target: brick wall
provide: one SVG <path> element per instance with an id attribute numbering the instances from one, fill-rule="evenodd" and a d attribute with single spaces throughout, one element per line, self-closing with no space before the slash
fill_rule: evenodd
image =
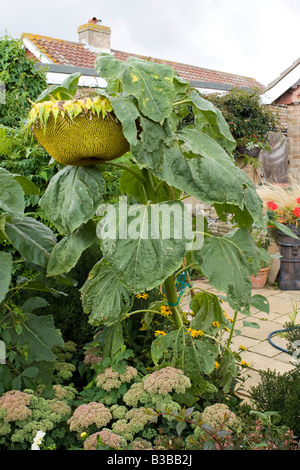
<path id="1" fill-rule="evenodd" d="M 289 167 L 291 176 L 295 178 L 300 178 L 300 103 L 288 105 L 288 118 L 287 134 L 289 145 L 288 155 L 289 157 Z"/>

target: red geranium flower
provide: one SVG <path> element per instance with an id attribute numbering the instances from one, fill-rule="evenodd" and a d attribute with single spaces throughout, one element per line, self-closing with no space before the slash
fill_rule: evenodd
<path id="1" fill-rule="evenodd" d="M 300 197 L 296 199 L 296 201 L 299 205 L 300 204 Z"/>
<path id="2" fill-rule="evenodd" d="M 297 207 L 292 211 L 294 215 L 298 218 L 300 218 L 300 207 Z"/>
<path id="3" fill-rule="evenodd" d="M 269 210 L 273 211 L 277 209 L 278 205 L 277 207 L 277 204 L 272 201 L 268 201 L 267 204 L 267 208 L 268 206 Z"/>

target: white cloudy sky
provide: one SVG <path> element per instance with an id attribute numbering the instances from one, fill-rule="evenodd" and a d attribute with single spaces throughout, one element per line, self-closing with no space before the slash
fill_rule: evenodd
<path id="1" fill-rule="evenodd" d="M 186 63 L 213 69 L 252 77 L 266 85 L 278 77 L 280 73 L 300 57 L 300 43 L 298 39 L 300 20 L 300 0 L 105 0 L 48 0 L 44 2 L 36 0 L 0 0 L 0 35 L 6 32 L 15 38 L 19 37 L 23 31 L 77 42 L 77 26 L 86 23 L 93 15 L 102 20 L 102 24 L 111 28 L 111 47 L 118 50 Z"/>

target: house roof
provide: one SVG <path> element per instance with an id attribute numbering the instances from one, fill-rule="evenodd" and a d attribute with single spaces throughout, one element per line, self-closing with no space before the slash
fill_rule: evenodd
<path id="1" fill-rule="evenodd" d="M 297 87 L 300 77 L 300 58 L 294 61 L 292 65 L 286 69 L 275 79 L 266 87 L 262 96 L 263 100 L 266 104 L 270 104 L 275 102 L 288 90 L 293 87 Z"/>
<path id="2" fill-rule="evenodd" d="M 69 41 L 28 33 L 23 33 L 21 37 L 25 43 L 25 47 L 27 47 L 28 55 L 37 58 L 43 63 L 54 64 L 61 66 L 70 66 L 78 68 L 94 69 L 94 64 L 97 52 L 90 49 L 83 43 Z M 131 56 L 147 59 L 157 62 L 171 65 L 179 75 L 182 78 L 190 82 L 196 87 L 220 90 L 228 90 L 234 87 L 239 87 L 251 89 L 256 88 L 262 89 L 265 87 L 253 78 L 213 70 L 191 65 L 166 60 L 151 58 L 144 56 L 116 50 L 111 50 L 111 52 L 117 59 L 125 61 Z M 32 46 L 28 48 L 28 43 Z"/>

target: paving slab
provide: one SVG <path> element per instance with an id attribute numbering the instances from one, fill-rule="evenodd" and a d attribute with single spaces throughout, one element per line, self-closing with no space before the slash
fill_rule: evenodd
<path id="1" fill-rule="evenodd" d="M 295 365 L 292 361 L 291 355 L 273 346 L 268 339 L 270 334 L 280 329 L 283 329 L 285 323 L 289 322 L 294 317 L 296 324 L 300 324 L 300 291 L 282 291 L 272 286 L 267 286 L 262 289 L 256 289 L 252 291 L 252 295 L 260 295 L 264 296 L 268 299 L 270 308 L 269 314 L 254 308 L 251 309 L 251 315 L 248 317 L 238 312 L 235 329 L 240 330 L 241 334 L 233 336 L 231 347 L 233 351 L 238 351 L 243 361 L 251 364 L 251 368 L 242 373 L 247 379 L 243 387 L 246 392 L 259 383 L 260 379 L 259 371 L 271 369 L 279 373 L 284 373 L 293 369 Z M 198 281 L 194 281 L 195 288 L 199 288 L 223 296 L 224 294 L 219 292 L 210 285 L 207 280 L 202 279 Z M 286 350 L 286 341 L 283 335 L 277 335 L 271 337 L 273 343 Z M 227 315 L 232 319 L 234 315 L 234 311 L 227 302 L 223 302 L 222 306 Z M 243 325 L 243 321 L 254 322 L 258 324 L 260 328 L 253 328 Z M 240 346 L 246 347 L 246 351 L 241 351 Z M 299 313 L 295 314 L 297 311 L 299 304 Z"/>

